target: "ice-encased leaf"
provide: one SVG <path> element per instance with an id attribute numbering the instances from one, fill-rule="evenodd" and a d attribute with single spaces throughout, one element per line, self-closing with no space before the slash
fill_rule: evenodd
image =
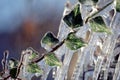
<path id="1" fill-rule="evenodd" d="M 81 38 L 77 38 L 74 33 L 70 33 L 65 41 L 66 46 L 70 49 L 72 50 L 76 50 L 86 45 L 86 44 Z"/>
<path id="2" fill-rule="evenodd" d="M 10 70 L 12 68 L 14 68 L 18 66 L 18 61 L 12 58 L 9 60 L 9 66 Z"/>
<path id="3" fill-rule="evenodd" d="M 49 45 L 47 46 L 52 46 L 58 43 L 60 41 L 51 33 L 53 32 L 47 32 L 42 39 L 41 43 L 42 42 L 44 44 Z"/>
<path id="4" fill-rule="evenodd" d="M 116 5 L 116 9 L 119 13 L 120 11 L 120 0 L 115 0 L 117 1 Z"/>
<path id="5" fill-rule="evenodd" d="M 61 66 L 62 64 L 55 55 L 54 53 L 50 53 L 46 55 L 45 58 L 45 63 L 50 66 Z"/>
<path id="6" fill-rule="evenodd" d="M 77 28 L 78 27 L 83 26 L 83 22 L 80 11 L 80 5 L 78 5 L 80 4 L 76 5 L 74 9 L 67 15 L 63 18 L 63 19 L 69 27 L 73 28 Z"/>
<path id="7" fill-rule="evenodd" d="M 87 0 L 77 0 L 81 3 L 84 4 L 86 1 Z"/>
<path id="8" fill-rule="evenodd" d="M 31 60 L 35 58 L 39 56 L 35 53 L 32 53 L 29 57 L 30 61 Z"/>
<path id="9" fill-rule="evenodd" d="M 110 34 L 111 33 L 110 29 L 108 29 L 104 21 L 103 22 L 103 18 L 101 16 L 97 16 L 99 17 L 96 17 L 91 20 L 90 19 L 90 23 L 91 29 L 95 32 L 104 32 Z"/>
<path id="10" fill-rule="evenodd" d="M 16 77 L 17 71 L 17 67 L 15 68 L 11 68 L 10 71 L 10 77 L 15 79 Z"/>
<path id="11" fill-rule="evenodd" d="M 41 73 L 41 75 L 43 71 L 42 70 L 37 63 L 29 63 L 27 67 L 27 71 L 30 73 Z"/>
<path id="12" fill-rule="evenodd" d="M 95 5 L 98 1 L 99 0 L 92 0 Z"/>

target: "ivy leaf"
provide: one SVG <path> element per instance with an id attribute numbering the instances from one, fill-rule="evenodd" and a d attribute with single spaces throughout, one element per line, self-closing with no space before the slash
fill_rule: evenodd
<path id="1" fill-rule="evenodd" d="M 47 33 L 46 33 L 42 39 L 41 43 L 42 42 L 44 44 L 48 45 L 49 46 L 53 46 L 59 42 L 59 40 L 51 33 L 53 32 L 49 32 Z"/>
<path id="2" fill-rule="evenodd" d="M 29 63 L 27 67 L 27 71 L 30 73 L 40 73 L 40 75 L 43 71 L 42 70 L 37 63 Z"/>
<path id="3" fill-rule="evenodd" d="M 50 53 L 46 55 L 45 58 L 45 63 L 50 66 L 61 66 L 62 64 L 55 55 L 54 53 Z"/>
<path id="4" fill-rule="evenodd" d="M 65 42 L 66 46 L 70 49 L 72 50 L 76 50 L 86 45 L 86 44 L 81 38 L 77 38 L 74 33 L 70 33 L 67 38 Z"/>
<path id="5" fill-rule="evenodd" d="M 103 22 L 103 18 L 100 16 L 96 17 L 94 19 L 90 20 L 90 25 L 93 31 L 96 32 L 104 32 L 108 34 L 112 34 L 111 33 L 110 29 L 108 29 L 104 21 Z"/>
<path id="6" fill-rule="evenodd" d="M 30 61 L 31 60 L 35 58 L 39 56 L 35 53 L 32 53 L 29 57 Z"/>
<path id="7" fill-rule="evenodd" d="M 77 28 L 78 27 L 83 26 L 83 22 L 80 11 L 80 5 L 78 4 L 70 13 L 63 18 L 63 19 L 69 27 L 73 28 Z"/>
<path id="8" fill-rule="evenodd" d="M 117 1 L 116 8 L 117 11 L 120 12 L 120 0 L 115 0 Z"/>

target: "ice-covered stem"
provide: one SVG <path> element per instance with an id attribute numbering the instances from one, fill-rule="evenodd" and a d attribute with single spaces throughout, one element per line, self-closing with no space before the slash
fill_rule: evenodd
<path id="1" fill-rule="evenodd" d="M 30 62 L 35 63 L 36 63 L 40 61 L 44 58 L 46 54 L 51 53 L 55 51 L 59 48 L 64 44 L 65 40 L 64 40 L 58 44 L 53 48 L 52 49 L 51 51 L 43 53 L 42 55 L 35 59 L 34 59 Z"/>
<path id="2" fill-rule="evenodd" d="M 10 74 L 9 76 L 5 77 L 4 80 L 8 80 L 10 78 Z"/>
<path id="3" fill-rule="evenodd" d="M 24 50 L 21 54 L 21 58 L 18 66 L 17 69 L 16 77 L 18 77 L 18 76 L 20 72 L 20 68 L 21 68 L 23 64 L 24 56 L 25 55 L 24 52 Z"/>
<path id="4" fill-rule="evenodd" d="M 4 56 L 1 63 L 2 63 L 3 69 L 3 73 L 5 74 L 8 69 L 8 65 L 7 61 L 9 53 L 9 51 L 7 49 L 4 53 Z"/>
<path id="5" fill-rule="evenodd" d="M 97 8 L 98 11 L 94 13 L 85 20 L 85 22 L 86 24 L 89 20 L 90 19 L 94 17 L 96 15 L 102 11 L 107 7 L 113 3 L 114 1 L 115 0 L 112 1 L 102 8 L 101 9 Z"/>
<path id="6" fill-rule="evenodd" d="M 19 64 L 17 68 L 16 78 L 19 76 L 20 70 L 23 64 L 24 60 L 25 57 L 23 57 L 27 54 L 30 54 L 30 52 L 22 51 L 20 60 Z"/>
<path id="7" fill-rule="evenodd" d="M 116 65 L 115 72 L 113 76 L 113 80 L 119 80 L 120 78 L 120 56 L 119 54 L 118 63 Z"/>

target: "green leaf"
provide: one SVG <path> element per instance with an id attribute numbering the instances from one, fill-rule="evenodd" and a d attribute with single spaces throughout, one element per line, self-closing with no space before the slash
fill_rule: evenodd
<path id="1" fill-rule="evenodd" d="M 42 70 L 37 63 L 29 63 L 27 67 L 27 71 L 30 73 L 42 73 L 43 71 Z"/>
<path id="2" fill-rule="evenodd" d="M 117 1 L 116 8 L 117 11 L 120 12 L 120 0 L 115 0 Z"/>
<path id="3" fill-rule="evenodd" d="M 52 46 L 58 43 L 60 41 L 50 32 L 49 32 L 45 34 L 41 42 L 48 45 L 48 46 Z"/>
<path id="4" fill-rule="evenodd" d="M 76 50 L 86 45 L 86 44 L 81 38 L 77 38 L 74 33 L 70 33 L 67 38 L 65 42 L 66 46 L 70 49 L 72 50 Z"/>
<path id="5" fill-rule="evenodd" d="M 91 28 L 94 32 L 104 32 L 108 34 L 112 34 L 111 33 L 110 29 L 108 29 L 104 21 L 103 22 L 103 18 L 100 16 L 96 17 L 94 19 L 90 20 L 90 24 Z"/>
<path id="6" fill-rule="evenodd" d="M 29 57 L 30 61 L 31 60 L 35 58 L 39 56 L 35 53 L 32 53 Z"/>
<path id="7" fill-rule="evenodd" d="M 50 53 L 46 55 L 45 58 L 45 63 L 50 66 L 61 66 L 62 64 L 55 55 L 54 53 Z"/>
<path id="8" fill-rule="evenodd" d="M 80 5 L 78 4 L 70 13 L 63 18 L 63 19 L 69 27 L 73 28 L 77 28 L 78 27 L 83 26 L 83 22 L 80 11 Z"/>

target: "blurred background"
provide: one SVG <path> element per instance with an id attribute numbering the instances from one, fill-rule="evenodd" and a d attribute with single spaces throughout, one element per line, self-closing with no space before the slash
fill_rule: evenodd
<path id="1" fill-rule="evenodd" d="M 3 53 L 5 50 L 9 50 L 10 53 L 9 58 L 14 58 L 19 59 L 20 57 L 21 51 L 27 48 L 28 47 L 32 47 L 36 50 L 41 53 L 44 51 L 45 51 L 40 45 L 40 41 L 43 36 L 47 31 L 52 31 L 56 36 L 57 34 L 60 22 L 65 5 L 65 4 L 67 0 L 0 0 L 0 61 L 1 61 L 3 57 Z M 0 64 L 0 70 L 2 69 L 1 62 Z M 74 3 L 76 1 L 74 0 L 70 0 Z"/>

